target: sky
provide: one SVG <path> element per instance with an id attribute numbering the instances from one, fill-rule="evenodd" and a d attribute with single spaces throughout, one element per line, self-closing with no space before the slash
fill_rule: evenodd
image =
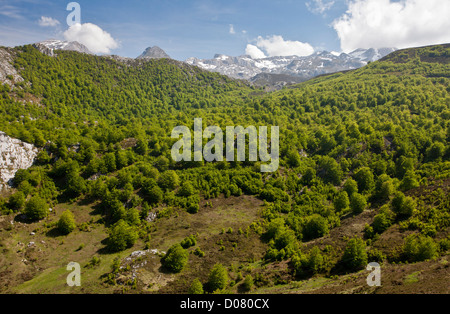
<path id="1" fill-rule="evenodd" d="M 293 55 L 304 56 L 320 51 L 350 52 L 359 48 L 380 48 L 387 47 L 404 48 L 446 43 L 450 43 L 450 0 L 244 0 L 90 0 L 73 2 L 65 0 L 0 0 L 0 46 L 14 46 L 28 44 L 50 39 L 57 39 L 82 42 L 93 52 L 99 54 L 114 54 L 134 58 L 140 55 L 147 47 L 158 46 L 167 52 L 172 58 L 183 61 L 190 57 L 205 59 L 213 58 L 215 54 L 238 56 L 246 54 L 256 58 Z"/>

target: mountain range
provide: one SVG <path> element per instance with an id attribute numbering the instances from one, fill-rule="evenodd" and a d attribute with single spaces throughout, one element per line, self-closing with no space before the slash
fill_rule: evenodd
<path id="1" fill-rule="evenodd" d="M 205 70 L 222 74 L 235 79 L 243 79 L 260 86 L 267 85 L 274 87 L 278 89 L 284 86 L 302 82 L 321 75 L 360 68 L 366 65 L 370 62 L 376 61 L 397 50 L 396 48 L 388 48 L 376 49 L 372 48 L 370 49 L 358 49 L 350 53 L 342 53 L 323 51 L 316 52 L 311 55 L 302 57 L 296 56 L 279 56 L 255 59 L 248 55 L 244 55 L 235 57 L 222 54 L 216 54 L 213 59 L 199 59 L 194 57 L 186 59 L 185 63 L 198 67 Z M 79 52 L 91 54 L 87 47 L 77 42 L 70 42 L 55 40 L 48 40 L 39 43 L 35 43 L 34 46 L 47 55 L 53 56 L 55 50 L 71 50 Z M 171 58 L 164 50 L 159 47 L 149 47 L 139 56 L 135 59 L 150 59 Z"/>
<path id="2" fill-rule="evenodd" d="M 277 85 L 281 86 L 293 83 L 297 83 L 308 80 L 316 76 L 360 68 L 366 65 L 370 62 L 376 61 L 397 50 L 396 48 L 389 48 L 375 49 L 358 49 L 348 54 L 323 51 L 316 52 L 312 55 L 303 57 L 295 56 L 278 56 L 259 59 L 254 59 L 247 55 L 234 57 L 218 54 L 212 59 L 204 59 L 190 58 L 185 61 L 189 64 L 194 65 L 206 70 L 220 73 L 236 79 L 243 79 L 248 80 L 259 85 Z"/>

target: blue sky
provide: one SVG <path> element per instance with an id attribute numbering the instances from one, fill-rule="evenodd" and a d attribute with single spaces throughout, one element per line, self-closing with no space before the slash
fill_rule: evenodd
<path id="1" fill-rule="evenodd" d="M 81 7 L 81 24 L 87 23 L 97 25 L 95 31 L 104 32 L 97 36 L 109 35 L 105 42 L 115 41 L 106 49 L 109 53 L 136 58 L 146 47 L 157 45 L 175 59 L 184 60 L 190 57 L 211 58 L 217 53 L 235 56 L 245 54 L 248 45 L 256 46 L 267 55 L 282 53 L 284 48 L 289 49 L 300 43 L 306 44 L 316 50 L 338 51 L 372 47 L 393 46 L 400 48 L 416 45 L 450 42 L 449 33 L 450 0 L 371 0 L 240 0 L 219 1 L 215 0 L 130 0 L 88 1 L 78 0 Z M 53 38 L 61 39 L 78 38 L 76 29 L 69 34 L 66 16 L 71 13 L 65 9 L 70 1 L 24 0 L 0 0 L 0 46 L 15 46 Z M 426 21 L 433 21 L 433 25 L 421 32 L 413 32 L 421 18 L 425 19 L 422 25 L 428 25 Z M 85 35 L 94 30 L 91 26 L 85 29 Z M 386 19 L 382 16 L 397 14 Z M 394 36 L 396 29 L 401 36 Z M 380 15 L 373 16 L 374 11 Z M 395 23 L 391 20 L 400 20 Z"/>

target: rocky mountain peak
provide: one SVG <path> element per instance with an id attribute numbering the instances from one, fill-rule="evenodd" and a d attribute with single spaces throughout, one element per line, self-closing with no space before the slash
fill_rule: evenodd
<path id="1" fill-rule="evenodd" d="M 152 46 L 154 47 L 149 47 L 136 59 L 142 59 L 146 58 L 155 59 L 159 59 L 164 58 L 171 59 L 171 57 L 163 50 L 160 47 L 156 46 Z"/>
<path id="2" fill-rule="evenodd" d="M 51 56 L 55 56 L 55 51 L 57 50 L 74 51 L 89 54 L 93 53 L 84 45 L 80 43 L 75 41 L 71 42 L 58 40 L 52 40 L 48 40 L 39 42 L 32 45 L 42 53 Z"/>

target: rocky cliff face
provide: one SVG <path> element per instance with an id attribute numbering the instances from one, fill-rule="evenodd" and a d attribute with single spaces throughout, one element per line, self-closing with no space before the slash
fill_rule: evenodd
<path id="1" fill-rule="evenodd" d="M 5 48 L 0 47 L 0 83 L 3 84 L 14 85 L 15 83 L 22 82 L 23 78 L 17 72 L 13 65 L 13 57 L 11 49 Z"/>
<path id="2" fill-rule="evenodd" d="M 26 169 L 32 166 L 35 159 L 38 153 L 38 149 L 31 144 L 25 143 L 17 139 L 12 138 L 0 131 L 0 190 L 8 188 L 11 180 L 19 169 Z"/>

